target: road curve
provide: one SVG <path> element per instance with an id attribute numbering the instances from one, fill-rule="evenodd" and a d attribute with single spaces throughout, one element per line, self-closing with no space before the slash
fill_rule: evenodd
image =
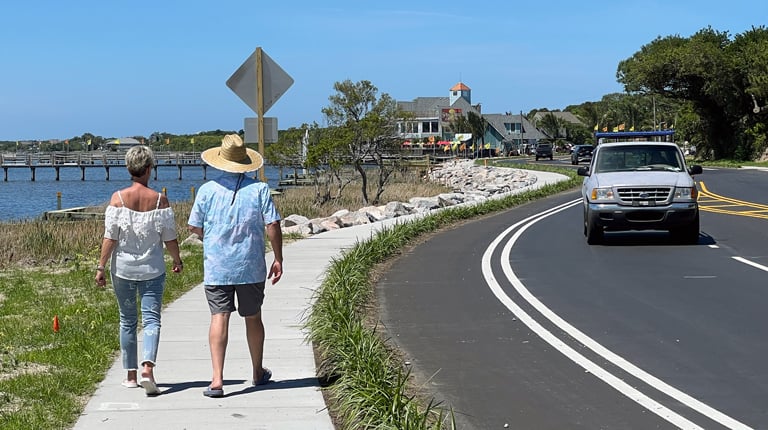
<path id="1" fill-rule="evenodd" d="M 676 246 L 665 233 L 623 234 L 608 237 L 605 247 L 586 246 L 580 228 L 581 211 L 573 191 L 442 232 L 413 248 L 390 266 L 377 285 L 382 322 L 413 368 L 414 374 L 437 399 L 454 408 L 460 428 L 541 428 L 764 428 L 768 422 L 764 408 L 768 384 L 757 359 L 748 359 L 750 351 L 758 356 L 768 353 L 766 329 L 755 328 L 760 305 L 768 305 L 761 297 L 765 273 L 738 262 L 729 250 L 718 249 L 716 238 L 734 224 L 719 214 L 702 213 L 703 234 L 697 246 Z M 562 210 L 531 223 L 514 224 L 563 204 Z M 744 287 L 739 295 L 728 294 L 722 287 L 726 279 Z M 741 315 L 719 305 L 737 306 L 745 311 Z M 707 185 L 720 186 L 716 173 Z"/>

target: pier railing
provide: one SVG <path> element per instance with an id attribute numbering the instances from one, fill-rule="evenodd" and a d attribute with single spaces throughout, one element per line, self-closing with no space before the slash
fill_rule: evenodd
<path id="1" fill-rule="evenodd" d="M 59 169 L 66 167 L 75 167 L 81 169 L 81 179 L 85 180 L 85 173 L 87 168 L 104 168 L 106 175 L 106 179 L 109 180 L 109 170 L 112 166 L 125 168 L 124 153 L 108 152 L 56 152 L 52 153 L 6 153 L 0 154 L 0 166 L 4 171 L 4 180 L 8 182 L 8 170 L 12 168 L 28 168 L 31 172 L 31 180 L 35 181 L 35 169 L 40 168 L 54 168 L 56 172 L 56 180 L 59 180 Z M 179 172 L 179 180 L 182 176 L 182 167 L 202 166 L 205 174 L 207 165 L 201 161 L 200 152 L 155 152 L 155 180 L 157 176 L 157 168 L 162 167 L 177 167 Z"/>
<path id="2" fill-rule="evenodd" d="M 30 153 L 26 154 L 12 153 L 0 154 L 0 167 L 42 167 L 65 166 L 102 166 L 125 165 L 124 159 L 125 155 L 120 153 L 86 152 L 73 153 L 61 152 L 53 153 Z M 155 158 L 158 164 L 169 164 L 173 165 L 180 164 L 202 164 L 199 152 L 155 152 Z"/>

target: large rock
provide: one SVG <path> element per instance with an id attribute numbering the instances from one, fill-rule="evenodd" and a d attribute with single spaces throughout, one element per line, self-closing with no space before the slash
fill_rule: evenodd
<path id="1" fill-rule="evenodd" d="M 387 203 L 384 208 L 384 213 L 387 218 L 393 218 L 405 215 L 408 215 L 411 211 L 412 206 L 408 205 L 407 207 L 404 203 L 395 201 Z"/>
<path id="2" fill-rule="evenodd" d="M 282 219 L 281 223 L 283 228 L 288 227 L 307 224 L 310 220 L 306 217 L 301 215 L 292 214 Z"/>

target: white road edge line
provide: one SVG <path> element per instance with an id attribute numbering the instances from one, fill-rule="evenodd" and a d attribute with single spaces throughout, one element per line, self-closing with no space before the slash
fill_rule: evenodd
<path id="1" fill-rule="evenodd" d="M 727 427 L 735 429 L 750 429 L 750 427 L 695 399 L 658 379 L 620 357 L 584 334 L 558 316 L 539 301 L 528 291 L 514 273 L 509 262 L 509 256 L 512 247 L 521 234 L 530 226 L 542 219 L 581 203 L 581 199 L 577 199 L 521 220 L 508 228 L 491 243 L 482 258 L 482 270 L 487 283 L 494 294 L 507 308 L 540 337 L 570 359 L 605 382 L 624 395 L 669 422 L 683 429 L 701 429 L 701 427 L 662 405 L 657 401 L 644 394 L 582 355 L 541 325 L 514 302 L 503 290 L 492 273 L 491 266 L 491 258 L 495 250 L 508 234 L 519 227 L 521 228 L 509 239 L 502 252 L 502 264 L 505 275 L 522 297 L 550 321 L 585 346 L 623 370 L 662 392 L 715 421 Z"/>
<path id="2" fill-rule="evenodd" d="M 768 272 L 768 267 L 765 266 L 757 263 L 755 263 L 742 257 L 734 256 L 732 258 L 738 261 L 748 265 L 756 268 L 760 270 Z"/>

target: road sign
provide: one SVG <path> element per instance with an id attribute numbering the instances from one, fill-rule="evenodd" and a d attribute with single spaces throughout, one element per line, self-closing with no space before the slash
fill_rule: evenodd
<path id="1" fill-rule="evenodd" d="M 245 118 L 244 123 L 244 130 L 245 134 L 244 141 L 246 143 L 260 143 L 260 139 L 258 123 L 258 118 Z M 277 117 L 263 117 L 264 125 L 264 136 L 263 143 L 276 143 L 278 139 Z"/>
<path id="2" fill-rule="evenodd" d="M 294 82 L 292 78 L 260 48 L 257 48 L 233 74 L 225 84 L 237 95 L 256 113 L 263 114 L 281 97 Z M 259 93 L 258 89 L 259 73 L 261 71 L 263 111 L 259 112 Z M 261 65 L 256 64 L 260 52 Z"/>

